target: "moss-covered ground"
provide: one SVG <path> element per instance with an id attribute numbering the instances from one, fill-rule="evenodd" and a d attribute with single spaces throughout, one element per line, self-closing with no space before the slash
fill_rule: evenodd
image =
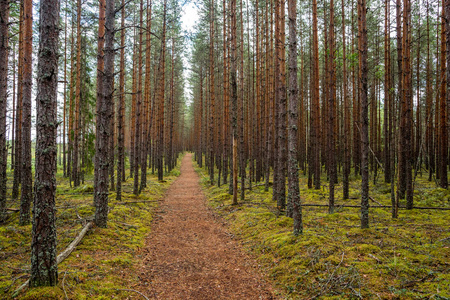
<path id="1" fill-rule="evenodd" d="M 141 298 L 139 294 L 123 289 L 133 289 L 139 280 L 139 276 L 136 272 L 140 248 L 144 246 L 145 238 L 150 232 L 153 216 L 165 192 L 172 182 L 179 174 L 179 162 L 177 166 L 171 173 L 166 173 L 163 182 L 158 182 L 157 176 L 148 171 L 147 180 L 147 188 L 138 196 L 133 195 L 133 179 L 129 177 L 129 170 L 126 171 L 127 179 L 123 186 L 122 201 L 118 203 L 114 192 L 110 192 L 109 201 L 110 210 L 108 218 L 108 227 L 104 229 L 95 227 L 90 230 L 72 254 L 58 266 L 59 272 L 59 282 L 56 288 L 44 288 L 28 289 L 16 298 L 21 299 L 118 299 Z M 0 299 L 11 299 L 14 291 L 29 278 L 31 226 L 18 226 L 18 213 L 13 213 L 8 223 L 0 227 Z M 93 219 L 94 210 L 93 203 L 93 176 L 88 174 L 84 183 L 79 188 L 71 188 L 68 181 L 59 169 L 57 177 L 57 227 L 58 253 L 65 249 L 69 244 L 79 233 L 86 221 Z M 8 208 L 18 208 L 19 200 L 14 201 L 8 200 Z M 121 202 L 134 202 L 125 205 Z M 13 182 L 10 177 L 8 183 Z M 144 200 L 147 202 L 135 202 Z M 8 192 L 12 191 L 10 186 Z"/>
<path id="2" fill-rule="evenodd" d="M 266 193 L 263 186 L 254 186 L 251 191 L 247 190 L 245 200 L 236 206 L 231 205 L 231 197 L 228 193 L 228 186 L 219 187 L 210 185 L 206 171 L 197 167 L 196 171 L 201 175 L 201 183 L 213 208 L 228 221 L 235 234 L 240 237 L 247 250 L 253 253 L 286 299 L 450 299 L 450 211 L 430 210 L 400 210 L 398 219 L 392 220 L 390 209 L 370 208 L 370 229 L 360 230 L 359 208 L 338 208 L 334 214 L 327 214 L 327 207 L 303 207 L 304 233 L 297 237 L 292 234 L 293 221 L 276 209 L 276 205 L 272 200 L 272 187 Z M 425 175 L 416 179 L 414 198 L 416 206 L 450 207 L 450 191 L 437 188 L 435 183 L 428 182 Z M 328 189 L 326 185 L 320 190 L 307 189 L 307 177 L 301 176 L 300 180 L 301 196 L 303 203 L 327 204 Z M 384 205 L 390 205 L 390 185 L 384 183 L 380 175 L 378 182 L 370 185 L 370 194 L 373 199 Z M 350 200 L 342 200 L 342 184 L 336 187 L 336 205 L 348 204 L 359 205 L 360 178 L 353 177 L 351 181 Z M 372 201 L 371 205 L 378 205 Z"/>

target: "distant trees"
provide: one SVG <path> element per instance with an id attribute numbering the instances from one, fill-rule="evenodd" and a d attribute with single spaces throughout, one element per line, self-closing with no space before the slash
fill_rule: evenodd
<path id="1" fill-rule="evenodd" d="M 416 176 L 421 175 L 422 165 L 428 169 L 429 180 L 436 179 L 444 189 L 448 168 L 448 134 L 447 82 L 446 41 L 447 23 L 433 26 L 434 17 L 442 18 L 435 2 L 400 0 L 383 2 L 316 0 L 296 3 L 286 2 L 293 8 L 287 12 L 310 16 L 302 19 L 292 28 L 284 15 L 283 1 L 259 0 L 242 4 L 242 21 L 237 23 L 236 40 L 241 51 L 237 53 L 238 89 L 242 89 L 242 118 L 238 118 L 237 127 L 242 129 L 238 144 L 241 190 L 252 189 L 255 183 L 264 182 L 266 191 L 273 184 L 272 195 L 280 211 L 285 209 L 286 179 L 291 178 L 295 165 L 308 175 L 307 188 L 328 188 L 329 212 L 333 213 L 336 199 L 353 197 L 349 184 L 351 173 L 362 178 L 362 227 L 369 226 L 369 175 L 376 185 L 381 169 L 384 173 L 384 181 L 391 184 L 392 214 L 396 218 L 399 205 L 414 208 L 413 189 Z M 230 69 L 232 8 L 226 3 L 221 5 L 209 0 L 205 3 L 198 36 L 194 41 L 195 47 L 209 53 L 209 58 L 197 54 L 193 61 L 196 71 L 192 80 L 195 88 L 193 114 L 196 125 L 192 127 L 190 143 L 196 146 L 196 159 L 200 162 L 205 154 L 211 183 L 220 185 L 220 180 L 214 181 L 214 168 L 221 174 L 232 173 L 233 149 L 229 139 L 229 99 L 232 87 Z M 290 26 L 288 39 L 300 38 L 300 47 L 287 59 L 284 40 L 286 26 Z M 294 79 L 299 91 L 297 97 L 293 96 L 292 84 Z M 215 34 L 214 27 L 224 27 L 222 35 Z M 297 160 L 291 165 L 290 154 L 296 151 Z M 290 197 L 288 192 L 287 214 L 291 216 Z M 213 16 L 217 10 L 222 10 L 222 18 L 217 19 Z M 337 174 L 342 174 L 342 189 L 334 187 L 340 185 Z M 439 63 L 437 72 L 433 71 L 433 60 Z M 207 59 L 209 70 L 199 66 Z M 296 148 L 291 142 L 295 141 L 292 129 L 296 130 Z M 295 128 L 291 118 L 296 118 Z"/>

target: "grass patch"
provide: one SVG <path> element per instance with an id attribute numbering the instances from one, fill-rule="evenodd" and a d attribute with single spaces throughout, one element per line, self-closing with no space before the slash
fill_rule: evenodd
<path id="1" fill-rule="evenodd" d="M 176 168 L 169 173 L 165 174 L 164 182 L 158 182 L 157 177 L 149 171 L 147 175 L 147 188 L 138 196 L 133 195 L 133 178 L 128 178 L 123 184 L 123 190 L 121 203 L 115 200 L 116 194 L 111 192 L 109 198 L 110 211 L 108 217 L 108 227 L 104 229 L 95 227 L 89 231 L 73 253 L 58 266 L 59 274 L 59 282 L 57 287 L 51 288 L 35 288 L 22 293 L 17 299 L 66 299 L 65 292 L 69 299 L 126 299 L 132 296 L 130 292 L 119 290 L 128 288 L 138 283 L 137 264 L 140 258 L 137 253 L 145 243 L 145 237 L 150 233 L 153 216 L 158 205 L 158 200 L 162 199 L 167 189 L 180 173 L 180 158 Z M 13 291 L 28 278 L 30 258 L 31 226 L 18 226 L 18 213 L 13 213 L 7 225 L 0 227 L 0 299 L 11 299 Z M 57 222 L 58 253 L 65 249 L 81 230 L 86 220 L 92 219 L 95 210 L 93 206 L 93 176 L 87 176 L 79 188 L 74 189 L 70 187 L 67 179 L 58 171 L 57 178 L 58 185 L 56 202 L 57 210 Z M 9 200 L 8 207 L 18 207 L 20 201 L 13 201 Z M 128 201 L 133 202 L 129 204 L 121 204 Z M 142 200 L 148 202 L 136 202 Z"/>
<path id="2" fill-rule="evenodd" d="M 228 221 L 233 232 L 239 236 L 247 250 L 256 255 L 257 259 L 266 270 L 275 285 L 287 299 L 450 299 L 450 237 L 449 233 L 450 215 L 449 211 L 400 210 L 398 220 L 392 220 L 390 209 L 370 209 L 370 229 L 360 230 L 359 210 L 352 208 L 341 208 L 331 215 L 327 213 L 327 208 L 303 207 L 304 234 L 297 237 L 292 234 L 293 221 L 276 210 L 276 204 L 272 200 L 272 188 L 268 192 L 264 192 L 264 186 L 253 186 L 252 191 L 246 190 L 246 200 L 233 207 L 231 196 L 227 194 L 228 186 L 219 187 L 210 185 L 207 172 L 197 167 L 196 171 L 200 174 L 200 180 L 209 200 L 209 205 Z M 450 191 L 434 187 L 434 183 L 428 182 L 424 176 L 418 176 L 415 187 L 415 205 L 422 206 L 450 207 Z M 327 204 L 328 190 L 326 186 L 319 190 L 307 189 L 307 177 L 300 175 L 301 198 L 304 203 Z M 357 199 L 342 200 L 342 185 L 336 186 L 336 204 L 359 205 L 359 193 L 360 179 L 352 177 L 349 197 Z M 390 205 L 390 185 L 383 183 L 380 175 L 377 185 L 371 183 L 370 192 L 371 196 L 383 205 Z"/>

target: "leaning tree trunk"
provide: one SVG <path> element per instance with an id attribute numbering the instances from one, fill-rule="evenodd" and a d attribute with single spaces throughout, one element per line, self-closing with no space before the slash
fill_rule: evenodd
<path id="1" fill-rule="evenodd" d="M 97 172 L 97 185 L 93 187 L 95 190 L 94 195 L 95 199 L 94 202 L 96 206 L 95 217 L 95 224 L 99 227 L 107 227 L 109 178 L 108 174 L 109 168 L 109 147 L 108 149 L 110 134 L 109 136 L 111 112 L 110 109 L 113 97 L 114 63 L 114 56 L 115 52 L 114 45 L 114 20 L 115 16 L 114 9 L 114 0 L 106 0 L 105 38 L 104 57 L 104 69 L 102 94 L 99 100 L 101 101 L 100 106 L 98 119 L 100 131 L 95 134 L 98 141 L 96 148 L 96 155 L 98 155 L 98 160 L 96 160 L 95 172 Z"/>
<path id="2" fill-rule="evenodd" d="M 30 286 L 56 286 L 58 278 L 56 252 L 56 211 L 55 206 L 56 184 L 55 175 L 56 171 L 57 147 L 56 139 L 57 135 L 57 90 L 59 22 L 59 0 L 40 0 L 40 25 L 38 61 L 37 92 L 36 105 L 37 111 L 36 134 L 36 150 L 35 177 L 32 236 L 31 271 Z"/>

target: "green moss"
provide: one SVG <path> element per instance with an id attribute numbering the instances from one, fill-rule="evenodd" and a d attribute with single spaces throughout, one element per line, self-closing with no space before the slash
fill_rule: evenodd
<path id="1" fill-rule="evenodd" d="M 449 297 L 450 285 L 448 266 L 450 259 L 450 239 L 448 235 L 448 227 L 450 216 L 447 211 L 400 210 L 398 219 L 392 221 L 390 209 L 370 208 L 370 229 L 360 230 L 359 210 L 352 208 L 338 208 L 334 214 L 327 214 L 327 207 L 303 207 L 304 234 L 296 237 L 291 233 L 293 222 L 277 210 L 271 196 L 271 188 L 269 193 L 264 192 L 262 186 L 246 192 L 246 199 L 237 206 L 231 206 L 231 200 L 228 196 L 226 187 L 211 187 L 208 180 L 208 175 L 204 170 L 196 168 L 211 207 L 228 221 L 233 232 L 241 238 L 246 249 L 256 255 L 258 261 L 266 271 L 276 287 L 285 294 L 285 299 L 307 299 L 315 297 L 322 299 L 420 299 L 424 298 L 445 299 Z M 450 207 L 450 191 L 436 188 L 424 178 L 418 177 L 416 181 L 415 205 Z M 328 192 L 326 188 L 319 190 L 307 190 L 307 177 L 300 177 L 301 197 L 303 202 L 310 203 L 327 204 Z M 352 178 L 350 185 L 350 199 L 342 200 L 342 186 L 336 186 L 336 198 L 337 207 L 341 204 L 358 205 L 360 201 L 360 178 Z M 390 205 L 390 185 L 380 182 L 370 186 L 372 198 L 384 205 Z"/>
<path id="2" fill-rule="evenodd" d="M 166 174 L 165 182 L 160 183 L 155 175 L 148 173 L 147 188 L 138 196 L 133 195 L 133 180 L 129 179 L 123 183 L 122 202 L 145 200 L 152 200 L 147 202 L 119 205 L 115 199 L 116 193 L 110 193 L 109 200 L 108 228 L 92 228 L 70 256 L 58 266 L 59 276 L 58 287 L 27 290 L 21 295 L 22 299 L 65 299 L 63 288 L 63 283 L 69 299 L 126 299 L 131 297 L 130 293 L 119 289 L 135 285 L 139 281 L 136 270 L 139 258 L 136 254 L 145 243 L 145 239 L 151 231 L 151 224 L 155 210 L 158 206 L 158 200 L 162 198 L 170 185 L 179 173 L 180 158 L 176 168 L 171 172 Z M 86 175 L 85 184 L 75 190 L 71 188 L 67 179 L 59 172 L 57 178 L 57 251 L 61 252 L 76 237 L 87 220 L 92 220 L 95 212 L 93 205 L 93 175 Z M 5 226 L 0 226 L 0 251 L 2 262 L 0 266 L 0 299 L 8 298 L 25 279 L 19 279 L 6 291 L 16 277 L 27 274 L 29 266 L 29 253 L 31 238 L 31 226 L 18 226 L 18 219 Z"/>
<path id="3" fill-rule="evenodd" d="M 49 300 L 56 300 L 65 299 L 64 291 L 61 288 L 57 287 L 40 287 L 38 288 L 34 288 L 30 289 L 27 293 L 19 298 L 19 299 L 24 300 L 40 300 L 44 299 Z"/>

